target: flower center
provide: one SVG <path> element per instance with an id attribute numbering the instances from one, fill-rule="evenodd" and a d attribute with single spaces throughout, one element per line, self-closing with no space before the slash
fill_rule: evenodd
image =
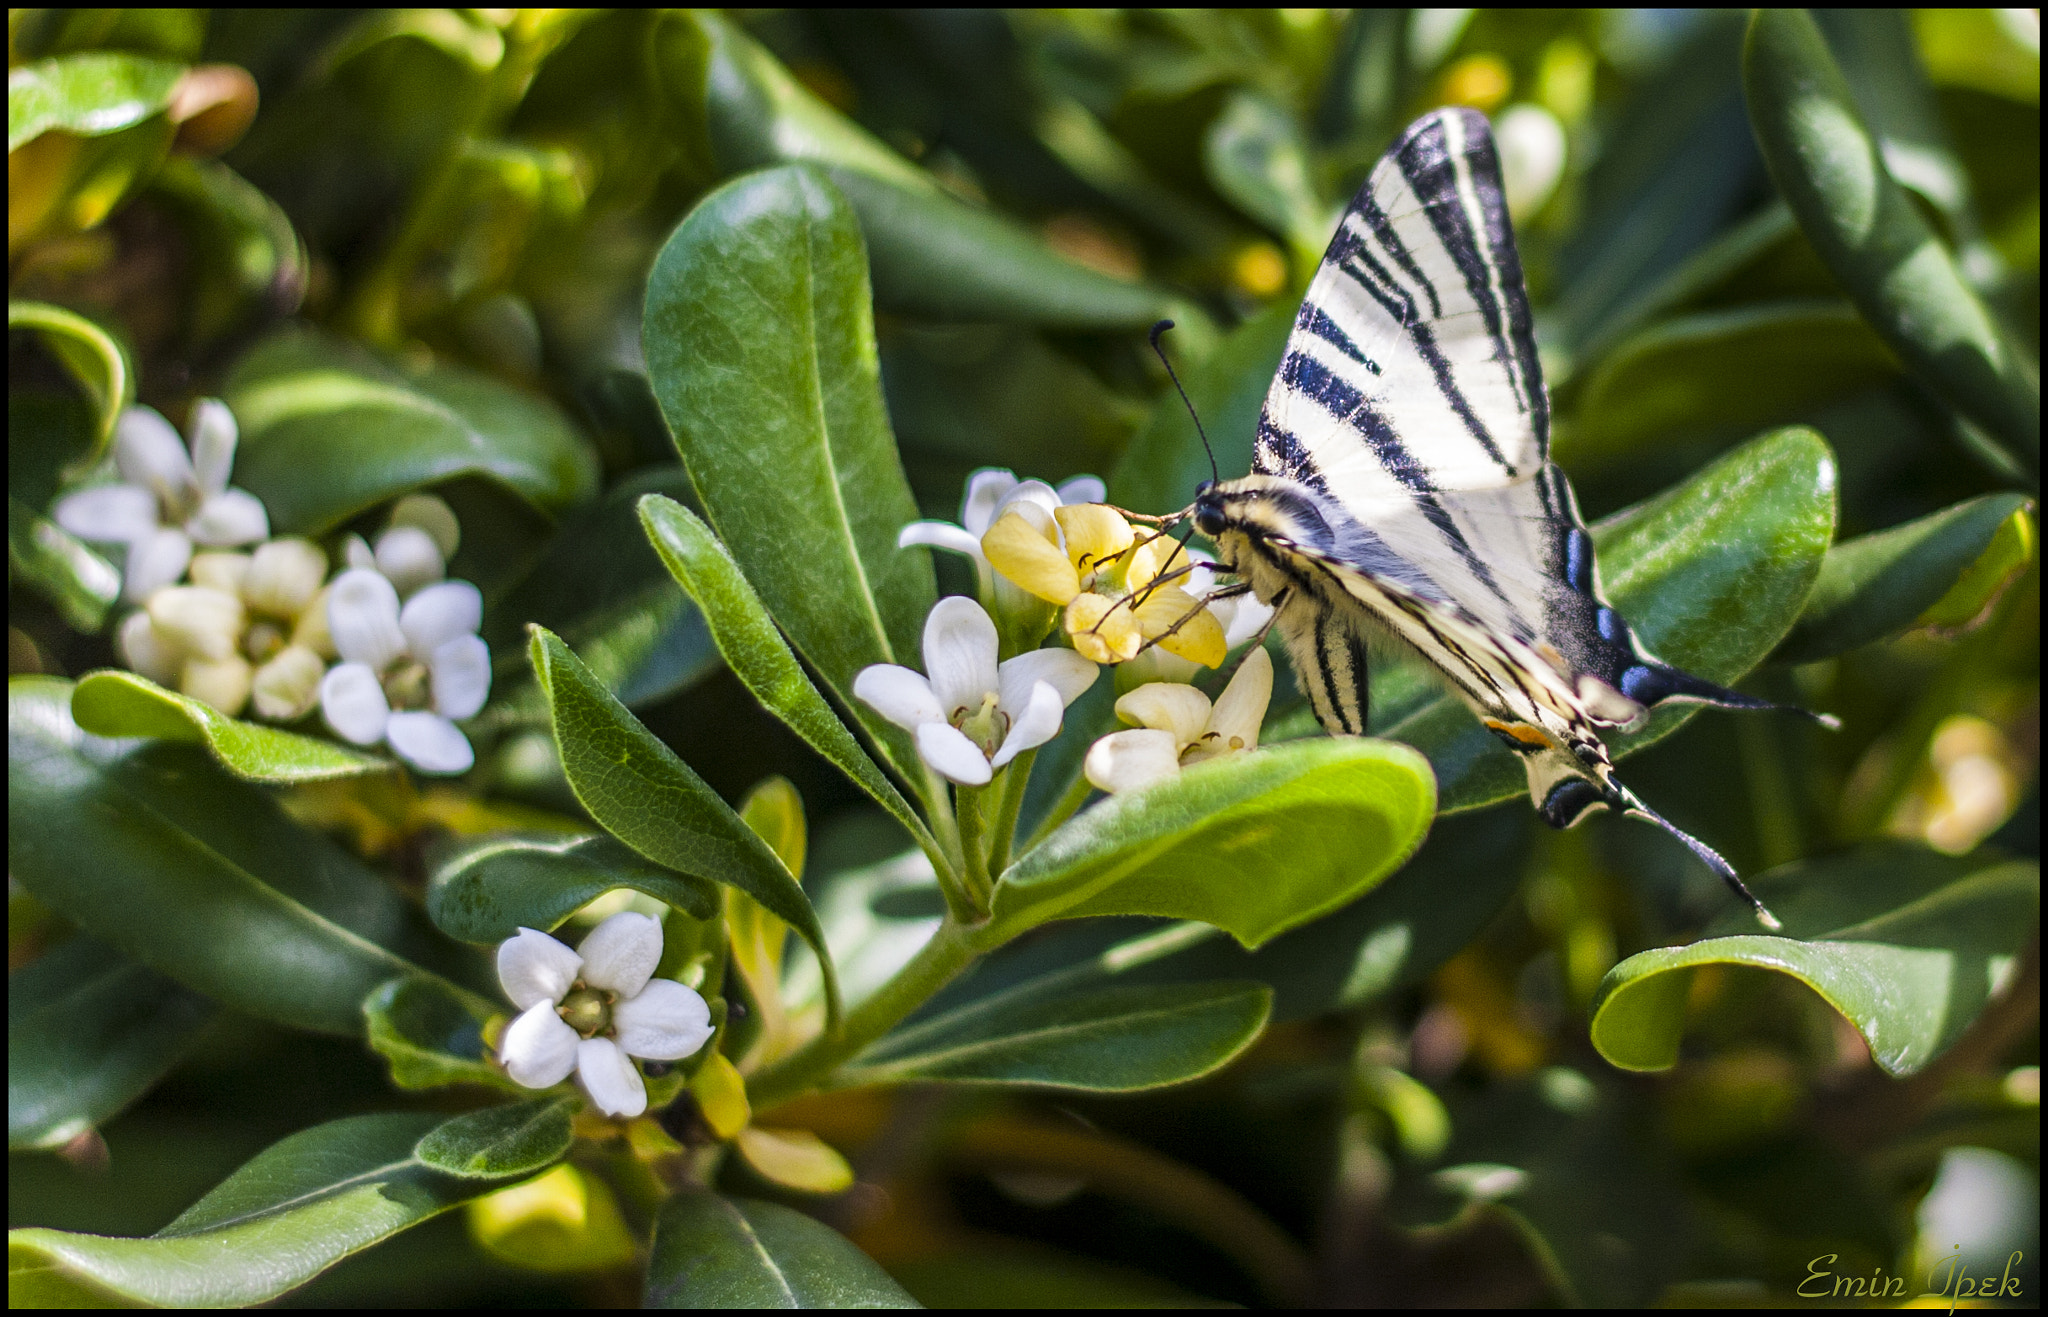
<path id="1" fill-rule="evenodd" d="M 984 695 L 978 708 L 971 710 L 964 706 L 955 710 L 950 721 L 981 748 L 984 754 L 992 757 L 1009 730 L 1010 718 L 997 710 L 998 696 L 997 692 L 989 692 Z"/>
<path id="2" fill-rule="evenodd" d="M 281 628 L 268 621 L 257 621 L 250 625 L 243 638 L 243 651 L 252 662 L 260 664 L 273 657 L 286 646 L 287 637 Z"/>
<path id="3" fill-rule="evenodd" d="M 427 708 L 431 702 L 431 672 L 425 664 L 408 657 L 399 659 L 382 677 L 382 684 L 390 707 L 394 710 Z"/>
<path id="4" fill-rule="evenodd" d="M 558 1015 L 585 1039 L 609 1030 L 611 1023 L 611 1009 L 615 999 L 614 994 L 580 985 L 580 979 L 577 986 L 565 996 L 557 1009 Z"/>

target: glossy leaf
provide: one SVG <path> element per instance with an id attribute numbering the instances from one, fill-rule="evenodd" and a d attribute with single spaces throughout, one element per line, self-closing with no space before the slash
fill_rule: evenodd
<path id="1" fill-rule="evenodd" d="M 97 425 L 91 447 L 68 458 L 80 471 L 95 462 L 112 434 L 120 413 L 135 400 L 135 381 L 126 346 L 115 334 L 74 311 L 44 303 L 9 299 L 8 329 L 34 332 L 85 391 L 95 410 Z M 10 94 L 10 113 L 14 105 Z"/>
<path id="2" fill-rule="evenodd" d="M 361 1028 L 360 1003 L 373 987 L 397 974 L 428 974 L 392 948 L 410 949 L 419 937 L 411 909 L 395 890 L 332 841 L 293 822 L 263 790 L 225 775 L 197 747 L 159 742 L 108 741 L 85 734 L 70 720 L 71 683 L 45 678 L 15 678 L 9 684 L 9 870 L 46 905 L 126 954 L 192 989 L 260 1018 L 320 1032 L 354 1034 Z"/>
<path id="3" fill-rule="evenodd" d="M 1592 1040 L 1609 1062 L 1630 1070 L 1662 1070 L 1676 1062 L 1693 972 L 1704 966 L 1747 966 L 1785 973 L 1810 987 L 1857 1028 L 1879 1066 L 1896 1077 L 1915 1073 L 1948 1048 L 2013 975 L 2039 906 L 2039 865 L 1990 857 L 1960 860 L 1894 842 L 1827 859 L 1801 862 L 1750 881 L 1786 925 L 1782 937 L 1735 932 L 1747 919 L 1723 917 L 1696 943 L 1638 953 L 1608 971 L 1593 1005 Z"/>
<path id="4" fill-rule="evenodd" d="M 1812 16 L 1803 10 L 1758 10 L 1751 22 L 1744 50 L 1743 81 L 1753 127 L 1774 179 L 1816 251 L 1874 328 L 1918 377 L 2033 471 L 2038 471 L 2040 417 L 2039 370 L 1975 294 L 1933 228 L 1885 168 L 1882 146 L 1864 123 L 1849 87 Z"/>
<path id="5" fill-rule="evenodd" d="M 1798 623 L 1779 651 L 1780 660 L 1795 662 L 1832 656 L 1906 629 L 1945 597 L 1962 575 L 1987 551 L 1998 532 L 2029 500 L 2018 494 L 1983 495 L 1899 526 L 1839 543 L 1830 549 Z M 1965 615 L 1981 612 L 1983 599 Z"/>
<path id="6" fill-rule="evenodd" d="M 217 1014 L 213 1003 L 89 937 L 75 937 L 10 975 L 8 986 L 8 1148 L 57 1148 L 110 1119 L 147 1090 L 192 1049 Z"/>
<path id="7" fill-rule="evenodd" d="M 531 647 L 533 666 L 549 702 L 562 767 L 580 803 L 616 837 L 656 864 L 741 890 L 786 922 L 823 957 L 824 935 L 808 899 L 777 856 L 695 773 L 624 708 L 557 637 L 536 626 Z M 837 982 L 826 960 L 825 986 L 832 1013 L 837 1013 Z"/>
<path id="8" fill-rule="evenodd" d="M 494 1180 L 533 1173 L 563 1158 L 573 1143 L 571 1120 L 576 1098 L 548 1098 L 478 1110 L 446 1121 L 419 1138 L 413 1153 L 422 1165 L 460 1178 Z"/>
<path id="9" fill-rule="evenodd" d="M 2035 558 L 2038 529 L 2031 509 L 2020 509 L 2000 524 L 1979 558 L 1966 567 L 1942 598 L 1915 620 L 1917 625 L 1954 631 L 1970 629 L 1986 620 L 1995 604 Z"/>
<path id="10" fill-rule="evenodd" d="M 451 1177 L 420 1162 L 414 1146 L 443 1120 L 433 1113 L 350 1116 L 291 1135 L 252 1159 L 163 1230 L 145 1239 L 118 1238 L 45 1229 L 10 1230 L 10 1301 L 17 1306 L 104 1306 L 108 1304 L 197 1307 L 247 1306 L 281 1296 L 344 1258 L 487 1191 L 487 1182 Z"/>
<path id="11" fill-rule="evenodd" d="M 339 743 L 231 718 L 202 702 L 163 688 L 131 671 L 107 669 L 85 675 L 78 683 L 72 695 L 72 716 L 82 730 L 100 738 L 143 737 L 202 744 L 227 770 L 246 780 L 284 784 L 320 780 L 392 769 L 392 762 Z"/>
<path id="12" fill-rule="evenodd" d="M 461 992 L 442 980 L 410 975 L 383 983 L 362 1002 L 368 1044 L 389 1063 L 393 1083 L 404 1089 L 420 1089 L 458 1084 L 472 1084 L 527 1094 L 490 1060 L 484 1039 L 491 1018 L 510 1012 L 472 993 Z"/>
<path id="13" fill-rule="evenodd" d="M 998 881 L 987 938 L 991 944 L 1053 919 L 1112 914 L 1145 914 L 1197 919 L 1221 928 L 1249 947 L 1349 902 L 1395 870 L 1419 845 L 1435 812 L 1435 794 L 1426 764 L 1409 748 L 1379 741 L 1346 739 L 1288 743 L 1196 766 L 1167 781 L 1110 799 L 1076 817 L 1010 867 Z"/>
<path id="14" fill-rule="evenodd" d="M 849 1086 L 920 1081 L 1014 1084 L 1093 1092 L 1130 1092 L 1188 1081 L 1222 1067 L 1257 1039 L 1271 1010 L 1272 991 L 1260 984 L 1226 980 L 1210 983 L 1114 986 L 1076 993 L 1046 992 L 1031 984 L 903 1029 L 883 1038 L 838 1073 L 834 1082 Z"/>
<path id="15" fill-rule="evenodd" d="M 650 863 L 620 841 L 606 835 L 552 839 L 497 835 L 467 843 L 435 867 L 425 896 L 427 913 L 444 933 L 464 941 L 493 944 L 515 935 L 522 926 L 549 932 L 590 901 L 612 889 L 627 888 L 650 895 L 700 920 L 712 918 L 718 909 L 718 889 L 706 879 Z"/>
<path id="16" fill-rule="evenodd" d="M 816 1194 L 837 1194 L 853 1185 L 856 1175 L 843 1157 L 811 1131 L 750 1125 L 738 1132 L 734 1144 L 751 1169 L 769 1181 L 789 1189 Z"/>
<path id="17" fill-rule="evenodd" d="M 828 705 L 803 670 L 739 566 L 700 519 L 675 501 L 650 495 L 639 503 L 645 533 L 678 585 L 699 607 L 728 666 L 765 706 L 915 835 L 929 838 L 921 820 Z"/>
<path id="18" fill-rule="evenodd" d="M 118 598 L 121 585 L 121 573 L 100 555 L 46 517 L 41 516 L 15 498 L 8 499 L 8 538 L 10 574 L 38 591 L 54 605 L 67 624 L 82 632 L 98 632 Z"/>
<path id="19" fill-rule="evenodd" d="M 10 69 L 8 81 L 9 154 L 46 131 L 56 130 L 88 138 L 117 133 L 165 110 L 186 66 L 170 61 L 120 52 L 95 52 L 42 60 Z"/>
<path id="20" fill-rule="evenodd" d="M 259 343 L 233 370 L 222 392 L 241 426 L 235 481 L 264 500 L 276 531 L 322 534 L 356 514 L 410 490 L 467 475 L 485 476 L 544 511 L 556 511 L 595 494 L 597 466 L 584 441 L 550 402 L 454 366 L 439 365 L 417 374 L 404 373 L 355 347 L 309 329 L 293 329 Z"/>
<path id="21" fill-rule="evenodd" d="M 793 644 L 848 707 L 855 674 L 872 663 L 915 661 L 924 616 L 936 597 L 928 554 L 896 548 L 898 530 L 917 515 L 896 453 L 881 396 L 863 249 L 858 226 L 839 191 L 812 171 L 784 167 L 734 180 L 699 203 L 666 244 L 650 277 L 643 337 L 651 381 L 711 525 Z M 906 736 L 879 718 L 862 713 L 902 767 L 915 763 Z"/>
<path id="22" fill-rule="evenodd" d="M 703 21 L 712 38 L 709 96 L 711 134 L 720 162 L 731 171 L 807 162 L 829 175 L 858 214 L 872 260 L 876 302 L 889 310 L 940 319 L 1018 321 L 1070 328 L 1141 327 L 1163 315 L 1171 300 L 1162 290 L 1119 279 L 1062 257 L 1013 220 L 969 205 L 942 190 L 933 179 L 810 92 L 763 48 L 725 19 L 707 15 Z"/>
<path id="23" fill-rule="evenodd" d="M 1592 526 L 1606 594 L 1651 652 L 1684 669 L 1725 685 L 1747 673 L 1777 645 L 1800 614 L 1832 537 L 1835 518 L 1835 465 L 1826 442 L 1811 430 L 1793 427 L 1760 437 L 1707 466 L 1685 483 Z M 1376 681 L 1374 733 L 1413 744 L 1428 755 L 1438 779 L 1442 810 L 1472 809 L 1525 793 L 1527 777 L 1517 759 L 1484 730 L 1464 705 L 1404 668 L 1388 675 L 1387 699 Z M 1642 731 L 1611 738 L 1610 748 L 1617 759 L 1669 736 L 1698 711 L 1696 704 L 1659 709 Z"/>
<path id="24" fill-rule="evenodd" d="M 920 1306 L 870 1258 L 828 1226 L 779 1204 L 692 1191 L 676 1195 L 664 1205 L 656 1224 L 641 1306 L 649 1308 L 912 1308 Z"/>

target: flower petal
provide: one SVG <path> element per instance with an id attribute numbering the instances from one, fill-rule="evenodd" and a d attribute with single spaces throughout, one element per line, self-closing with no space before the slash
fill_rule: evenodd
<path id="1" fill-rule="evenodd" d="M 328 557 L 319 547 L 304 539 L 282 538 L 261 544 L 253 552 L 249 571 L 242 585 L 243 597 L 252 610 L 277 618 L 297 619 L 318 593 L 326 575 Z"/>
<path id="2" fill-rule="evenodd" d="M 1091 747 L 1084 762 L 1084 772 L 1088 781 L 1099 789 L 1114 793 L 1134 790 L 1175 775 L 1179 770 L 1179 748 L 1170 732 L 1152 729 L 1136 729 L 1114 733 L 1097 740 Z"/>
<path id="3" fill-rule="evenodd" d="M 1182 751 L 1198 742 L 1209 728 L 1212 714 L 1211 703 L 1207 696 L 1193 686 L 1170 682 L 1158 682 L 1141 686 L 1120 697 L 1115 706 L 1119 719 L 1139 726 L 1169 731 Z"/>
<path id="4" fill-rule="evenodd" d="M 185 524 L 185 529 L 197 542 L 212 546 L 237 546 L 262 541 L 270 534 L 267 512 L 261 501 L 248 491 L 237 488 L 229 488 L 206 496 L 198 510 Z"/>
<path id="5" fill-rule="evenodd" d="M 427 531 L 416 526 L 399 526 L 388 530 L 378 538 L 374 550 L 377 569 L 391 581 L 401 596 L 409 596 L 415 591 L 442 578 L 445 573 L 445 562 L 435 541 Z"/>
<path id="6" fill-rule="evenodd" d="M 993 511 L 991 524 L 1013 509 L 1024 511 L 1032 522 L 1050 535 L 1055 534 L 1052 515 L 1061 504 L 1060 495 L 1043 480 L 1029 479 L 1020 482 L 1004 494 Z"/>
<path id="7" fill-rule="evenodd" d="M 466 737 L 449 719 L 437 713 L 414 710 L 392 713 L 385 729 L 385 739 L 395 753 L 419 772 L 434 775 L 452 775 L 465 772 L 475 764 L 474 751 Z"/>
<path id="8" fill-rule="evenodd" d="M 406 651 L 406 638 L 399 626 L 399 594 L 391 582 L 378 571 L 357 568 L 343 573 L 329 587 L 327 605 L 329 631 L 338 654 L 345 660 L 381 670 Z"/>
<path id="9" fill-rule="evenodd" d="M 434 541 L 444 561 L 453 557 L 460 542 L 459 520 L 451 507 L 441 498 L 432 494 L 414 493 L 401 498 L 393 507 L 389 520 L 390 527 L 413 526 L 426 531 Z"/>
<path id="10" fill-rule="evenodd" d="M 1246 594 L 1227 599 L 1214 601 L 1208 606 L 1224 626 L 1227 647 L 1235 648 L 1264 630 L 1274 615 L 1274 609 L 1261 602 L 1254 595 Z"/>
<path id="11" fill-rule="evenodd" d="M 343 540 L 343 560 L 345 568 L 375 570 L 376 566 L 375 554 L 360 535 L 350 534 Z"/>
<path id="12" fill-rule="evenodd" d="M 1075 651 L 1053 648 L 1028 651 L 1002 663 L 999 668 L 999 707 L 1014 716 L 1028 704 L 1034 687 L 1041 682 L 1051 684 L 1065 708 L 1092 686 L 1100 671 L 1098 667 Z"/>
<path id="13" fill-rule="evenodd" d="M 465 634 L 444 642 L 433 650 L 428 658 L 434 712 L 452 720 L 468 719 L 481 710 L 488 696 L 492 678 L 490 653 L 487 643 L 474 634 Z"/>
<path id="14" fill-rule="evenodd" d="M 252 563 L 251 555 L 220 550 L 195 553 L 187 569 L 193 584 L 219 590 L 240 597 Z"/>
<path id="15" fill-rule="evenodd" d="M 154 591 L 147 606 L 153 624 L 192 655 L 210 659 L 223 659 L 236 652 L 246 616 L 239 596 L 203 586 L 173 586 Z"/>
<path id="16" fill-rule="evenodd" d="M 1142 589 L 1163 575 L 1172 575 L 1171 583 L 1193 591 L 1192 579 L 1201 569 L 1176 538 L 1161 534 L 1151 534 L 1136 549 L 1125 578 L 1126 586 L 1133 591 Z"/>
<path id="17" fill-rule="evenodd" d="M 1158 586 L 1144 592 L 1136 608 L 1138 623 L 1145 636 L 1169 651 L 1212 668 L 1222 664 L 1228 652 L 1222 625 L 1196 598 L 1176 586 Z"/>
<path id="18" fill-rule="evenodd" d="M 251 701 L 257 715 L 270 721 L 283 722 L 293 721 L 308 712 L 317 700 L 326 665 L 319 654 L 304 645 L 291 644 L 286 646 L 255 671 Z"/>
<path id="19" fill-rule="evenodd" d="M 522 926 L 515 936 L 502 942 L 496 951 L 496 967 L 501 987 L 511 1001 L 522 1011 L 540 1002 L 559 1003 L 569 990 L 583 965 L 583 958 L 560 941 L 546 933 Z"/>
<path id="20" fill-rule="evenodd" d="M 383 741 L 391 714 L 387 699 L 374 672 L 363 663 L 345 662 L 329 670 L 321 682 L 319 699 L 323 721 L 337 735 L 357 745 L 368 746 Z"/>
<path id="21" fill-rule="evenodd" d="M 908 523 L 899 534 L 898 548 L 922 545 L 964 554 L 979 563 L 986 561 L 979 538 L 960 526 L 950 523 L 926 520 Z"/>
<path id="22" fill-rule="evenodd" d="M 126 617 L 116 631 L 115 642 L 116 652 L 125 666 L 162 686 L 175 687 L 182 672 L 184 652 L 179 644 L 154 626 L 146 610 L 137 610 Z"/>
<path id="23" fill-rule="evenodd" d="M 253 682 L 253 667 L 240 653 L 230 653 L 221 658 L 188 657 L 181 672 L 178 687 L 181 693 L 208 705 L 231 717 L 239 715 L 249 700 Z"/>
<path id="24" fill-rule="evenodd" d="M 187 510 L 197 502 L 201 490 L 184 442 L 170 422 L 151 407 L 137 406 L 124 410 L 117 423 L 114 450 L 116 466 L 125 482 L 150 490 L 167 509 Z"/>
<path id="25" fill-rule="evenodd" d="M 574 1029 L 560 1018 L 553 1002 L 543 1000 L 525 1010 L 508 1025 L 500 1044 L 499 1055 L 508 1075 L 517 1083 L 530 1088 L 548 1088 L 567 1078 L 576 1068 L 581 1040 Z"/>
<path id="26" fill-rule="evenodd" d="M 1083 504 L 1059 507 L 1054 514 L 1065 536 L 1067 556 L 1079 571 L 1086 572 L 1121 556 L 1135 541 L 1136 533 L 1127 521 L 1113 509 L 1101 504 Z"/>
<path id="27" fill-rule="evenodd" d="M 1114 664 L 1136 657 L 1143 644 L 1143 634 L 1132 610 L 1105 596 L 1091 592 L 1076 595 L 1066 608 L 1063 624 L 1077 651 L 1085 658 L 1095 663 Z"/>
<path id="28" fill-rule="evenodd" d="M 197 481 L 205 494 L 217 494 L 227 488 L 238 441 L 238 428 L 235 418 L 224 402 L 214 398 L 202 398 L 196 403 L 191 416 L 191 459 Z"/>
<path id="29" fill-rule="evenodd" d="M 1145 649 L 1135 658 L 1119 666 L 1115 673 L 1115 681 L 1120 691 L 1127 692 L 1150 682 L 1191 682 L 1201 671 L 1201 665 L 1171 653 L 1158 645 Z"/>
<path id="30" fill-rule="evenodd" d="M 612 1117 L 636 1117 L 646 1110 L 645 1086 L 636 1068 L 626 1054 L 609 1038 L 591 1038 L 579 1042 L 576 1057 L 576 1067 L 580 1081 L 599 1110 Z"/>
<path id="31" fill-rule="evenodd" d="M 915 742 L 921 758 L 932 768 L 950 781 L 960 785 L 977 786 L 986 784 L 993 777 L 990 765 L 982 750 L 961 731 L 943 722 L 926 722 L 915 728 Z"/>
<path id="32" fill-rule="evenodd" d="M 619 993 L 623 998 L 637 995 L 648 983 L 662 956 L 663 940 L 660 922 L 649 916 L 625 910 L 606 919 L 587 935 L 578 950 L 584 960 L 584 981 L 591 986 Z"/>
<path id="33" fill-rule="evenodd" d="M 193 555 L 192 541 L 181 529 L 161 528 L 149 532 L 129 546 L 123 573 L 123 596 L 131 602 L 146 603 L 154 594 L 177 581 L 184 575 Z"/>
<path id="34" fill-rule="evenodd" d="M 112 483 L 77 490 L 58 501 L 51 514 L 60 527 L 81 539 L 96 543 L 130 543 L 154 532 L 158 526 L 159 505 L 154 492 L 136 484 Z"/>
<path id="35" fill-rule="evenodd" d="M 1080 590 L 1080 577 L 1064 552 L 1021 511 L 1014 508 L 1002 514 L 980 540 L 983 553 L 998 573 L 1032 594 L 1055 604 L 1067 604 Z"/>
<path id="36" fill-rule="evenodd" d="M 1217 752 L 1254 749 L 1258 745 L 1259 731 L 1272 694 L 1274 674 L 1271 658 L 1262 646 L 1248 651 L 1240 667 L 1218 698 L 1209 721 L 1209 730 L 1217 734 L 1208 747 Z"/>
<path id="37" fill-rule="evenodd" d="M 946 717 L 927 678 L 911 669 L 894 664 L 880 664 L 867 666 L 857 674 L 853 687 L 854 695 L 897 726 L 911 730 L 924 723 L 943 723 Z"/>
<path id="38" fill-rule="evenodd" d="M 629 1055 L 654 1060 L 675 1060 L 694 1055 L 713 1035 L 708 1005 L 701 995 L 684 984 L 669 979 L 654 979 L 639 994 L 616 1003 L 612 1015 L 616 1043 Z"/>
<path id="39" fill-rule="evenodd" d="M 1084 474 L 1072 477 L 1055 487 L 1055 492 L 1062 504 L 1074 504 L 1103 503 L 1106 499 L 1106 484 L 1100 477 Z"/>
<path id="40" fill-rule="evenodd" d="M 978 539 L 993 521 L 999 504 L 1020 482 L 1010 469 L 989 467 L 976 470 L 968 477 L 961 507 L 961 527 Z"/>
<path id="41" fill-rule="evenodd" d="M 962 708 L 977 710 L 986 695 L 998 689 L 998 636 L 994 623 L 976 600 L 963 596 L 950 596 L 939 601 L 928 616 L 923 637 L 923 655 L 931 686 L 946 719 Z"/>
<path id="42" fill-rule="evenodd" d="M 1004 741 L 990 761 L 991 769 L 1001 769 L 1017 755 L 1050 741 L 1059 732 L 1065 705 L 1058 690 L 1048 681 L 1038 681 L 1021 713 L 1016 716 Z"/>
<path id="43" fill-rule="evenodd" d="M 483 604 L 480 590 L 471 582 L 456 580 L 427 585 L 407 599 L 399 614 L 398 622 L 412 654 L 425 659 L 446 641 L 480 630 Z"/>

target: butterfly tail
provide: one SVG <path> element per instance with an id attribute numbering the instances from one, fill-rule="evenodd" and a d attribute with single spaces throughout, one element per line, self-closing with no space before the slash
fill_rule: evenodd
<path id="1" fill-rule="evenodd" d="M 1841 722 L 1832 715 L 1813 712 L 1797 706 L 1778 703 L 1721 686 L 1667 664 L 1654 661 L 1638 661 L 1621 674 L 1619 685 L 1622 693 L 1649 709 L 1666 701 L 1695 702 L 1726 709 L 1789 712 L 1811 720 L 1830 730 L 1838 730 Z"/>

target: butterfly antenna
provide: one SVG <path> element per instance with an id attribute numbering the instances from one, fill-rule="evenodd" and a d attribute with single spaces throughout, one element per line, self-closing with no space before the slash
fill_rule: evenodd
<path id="1" fill-rule="evenodd" d="M 1149 338 L 1151 346 L 1161 362 L 1180 396 L 1196 428 L 1212 468 L 1212 481 L 1220 481 L 1220 474 L 1214 453 L 1194 407 L 1164 351 L 1160 341 L 1164 332 L 1175 327 L 1175 322 L 1169 319 L 1162 319 L 1151 328 Z"/>

